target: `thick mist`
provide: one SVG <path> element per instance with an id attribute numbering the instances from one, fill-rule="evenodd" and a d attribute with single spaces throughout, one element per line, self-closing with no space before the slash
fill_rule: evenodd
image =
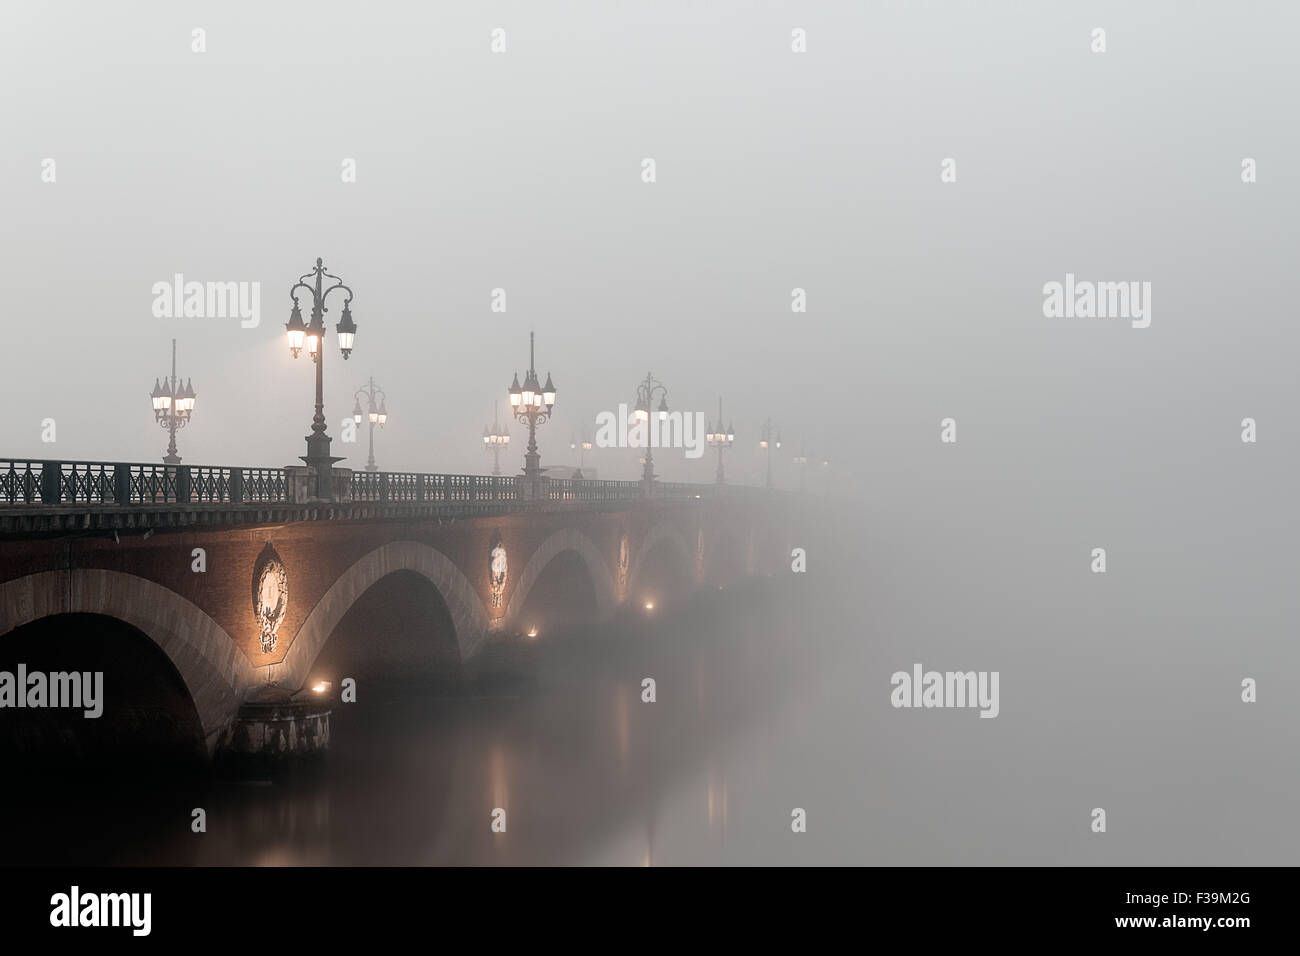
<path id="1" fill-rule="evenodd" d="M 344 363 L 327 316 L 326 413 L 343 466 L 361 467 L 366 443 L 343 444 L 338 428 L 368 376 L 384 386 L 390 417 L 375 446 L 381 469 L 486 474 L 481 435 L 537 334 L 537 369 L 557 384 L 556 418 L 538 431 L 543 465 L 577 465 L 574 443 L 653 371 L 674 409 L 735 421 L 728 481 L 764 483 L 760 428 L 769 416 L 784 439 L 771 461 L 775 485 L 806 488 L 823 503 L 806 547 L 820 597 L 798 617 L 815 676 L 762 719 L 770 756 L 734 770 L 733 794 L 755 773 L 779 814 L 807 806 L 810 829 L 796 852 L 732 841 L 728 862 L 1294 864 L 1300 844 L 1291 809 L 1300 778 L 1293 740 L 1299 685 L 1295 475 L 1300 468 L 1294 275 L 1297 247 L 1295 6 L 1152 3 L 392 3 L 40 4 L 9 0 L 0 42 L 0 278 L 4 289 L 0 446 L 10 457 L 155 462 L 168 442 L 149 412 L 149 391 L 179 341 L 179 370 L 198 392 L 193 422 L 177 438 L 186 463 L 284 466 L 302 455 L 312 412 L 312 365 L 285 347 L 290 285 L 320 257 L 355 290 L 356 349 Z M 890 675 L 919 663 L 937 671 L 999 671 L 1000 711 L 892 708 Z M 155 318 L 153 286 L 180 273 L 189 281 L 260 283 L 260 317 Z M 1079 280 L 1151 283 L 1150 320 L 1044 316 L 1044 285 Z M 711 482 L 717 462 L 666 449 L 654 458 L 664 480 Z M 593 449 L 584 462 L 604 479 L 639 476 L 635 449 Z M 504 472 L 520 468 L 527 431 L 514 424 Z M 1107 832 L 1091 832 L 1092 809 L 1106 809 Z M 806 30 L 807 52 L 791 51 L 793 29 Z M 1245 678 L 1257 681 L 1257 702 L 1241 701 Z"/>

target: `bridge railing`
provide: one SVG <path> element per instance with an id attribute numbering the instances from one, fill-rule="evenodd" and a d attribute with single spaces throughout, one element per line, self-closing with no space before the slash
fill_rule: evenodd
<path id="1" fill-rule="evenodd" d="M 353 472 L 351 479 L 352 500 L 364 502 L 471 502 L 512 501 L 520 499 L 518 481 L 514 476 L 489 476 L 394 472 L 362 472 Z"/>
<path id="2" fill-rule="evenodd" d="M 689 483 L 657 482 L 655 488 L 655 496 L 670 498 L 699 498 L 713 495 L 715 491 L 714 485 L 702 485 Z"/>
<path id="3" fill-rule="evenodd" d="M 163 464 L 0 459 L 0 505 L 36 504 L 125 505 L 283 503 L 292 499 L 290 482 L 285 469 Z M 525 499 L 524 479 L 519 476 L 499 476 L 357 471 L 344 484 L 351 501 L 404 503 L 513 502 Z M 645 497 L 643 482 L 572 478 L 542 478 L 537 496 L 546 501 L 631 501 Z M 710 498 L 715 492 L 714 486 L 656 481 L 651 494 L 655 498 Z"/>
<path id="4" fill-rule="evenodd" d="M 287 484 L 284 469 L 211 466 L 0 459 L 0 504 L 200 504 L 282 502 L 287 498 Z"/>
<path id="5" fill-rule="evenodd" d="M 555 501 L 613 501 L 630 500 L 641 497 L 642 493 L 640 482 L 593 479 L 571 478 L 562 479 L 550 478 L 545 480 L 545 487 L 548 500 Z"/>

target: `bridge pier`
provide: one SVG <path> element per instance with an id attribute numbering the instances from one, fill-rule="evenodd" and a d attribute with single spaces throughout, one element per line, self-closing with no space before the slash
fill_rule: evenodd
<path id="1" fill-rule="evenodd" d="M 226 746 L 216 756 L 218 763 L 241 775 L 275 773 L 324 755 L 330 743 L 330 702 L 308 689 L 297 691 L 275 684 L 267 684 L 252 692 L 241 705 L 234 719 Z"/>

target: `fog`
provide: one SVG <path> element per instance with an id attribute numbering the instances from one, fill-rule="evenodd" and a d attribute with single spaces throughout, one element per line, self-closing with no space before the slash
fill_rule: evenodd
<path id="1" fill-rule="evenodd" d="M 186 463 L 278 466 L 298 461 L 312 416 L 312 365 L 285 347 L 290 287 L 319 257 L 355 291 L 356 349 L 344 363 L 326 315 L 325 411 L 343 466 L 361 467 L 366 447 L 338 438 L 356 389 L 372 375 L 386 390 L 390 419 L 375 444 L 382 469 L 486 474 L 481 434 L 537 335 L 537 369 L 557 384 L 556 416 L 538 431 L 543 466 L 579 463 L 569 446 L 654 372 L 672 408 L 735 421 L 728 480 L 759 486 L 768 462 L 757 441 L 769 416 L 784 442 L 771 459 L 775 485 L 797 492 L 801 449 L 811 460 L 803 486 L 833 518 L 830 538 L 810 537 L 809 573 L 823 590 L 798 626 L 818 676 L 763 717 L 788 738 L 762 766 L 765 792 L 813 759 L 808 795 L 780 790 L 789 807 L 809 805 L 809 849 L 791 858 L 733 843 L 724 862 L 1295 863 L 1300 842 L 1290 809 L 1300 776 L 1293 739 L 1300 668 L 1294 479 L 1300 460 L 1293 276 L 1297 250 L 1294 6 L 1151 3 L 388 3 L 62 4 L 8 3 L 0 43 L 0 255 L 4 341 L 0 445 L 10 457 L 155 462 L 168 442 L 149 412 L 149 388 L 170 366 L 171 338 L 199 399 L 178 444 Z M 919 663 L 936 671 L 999 671 L 1000 711 L 892 708 L 890 675 Z M 245 329 L 237 317 L 155 318 L 153 286 L 179 274 L 189 281 L 260 283 L 260 322 Z M 1044 286 L 1070 275 L 1093 282 L 1150 282 L 1150 320 L 1045 317 Z M 711 482 L 717 460 L 665 449 L 654 460 L 664 480 Z M 639 476 L 637 450 L 594 449 L 585 460 L 603 479 Z M 527 430 L 514 424 L 504 472 L 520 468 Z M 1107 833 L 1090 831 L 1092 809 L 1106 809 Z M 807 53 L 791 52 L 794 28 L 806 29 Z M 1242 702 L 1243 679 L 1257 680 L 1258 701 Z M 206 53 L 191 52 L 193 29 L 206 30 Z"/>

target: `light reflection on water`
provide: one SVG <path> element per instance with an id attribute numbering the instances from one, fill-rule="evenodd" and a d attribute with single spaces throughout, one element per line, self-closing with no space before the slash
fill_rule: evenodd
<path id="1" fill-rule="evenodd" d="M 31 862 L 175 863 L 201 865 L 656 864 L 724 862 L 731 798 L 726 763 L 746 740 L 762 739 L 754 730 L 790 705 L 808 676 L 788 621 L 796 611 L 771 593 L 730 591 L 682 609 L 660 608 L 652 619 L 625 624 L 619 632 L 528 647 L 533 680 L 460 698 L 361 691 L 359 702 L 335 709 L 331 753 L 319 768 L 273 784 L 206 781 L 117 796 L 91 795 L 92 805 L 104 808 L 104 821 L 86 820 L 99 839 L 86 842 L 83 829 L 60 827 L 61 809 L 53 807 L 31 849 Z M 199 805 L 207 811 L 207 833 L 190 833 L 190 810 Z M 657 701 L 642 702 L 642 677 L 656 679 Z M 495 808 L 505 810 L 506 833 L 492 832 Z"/>

